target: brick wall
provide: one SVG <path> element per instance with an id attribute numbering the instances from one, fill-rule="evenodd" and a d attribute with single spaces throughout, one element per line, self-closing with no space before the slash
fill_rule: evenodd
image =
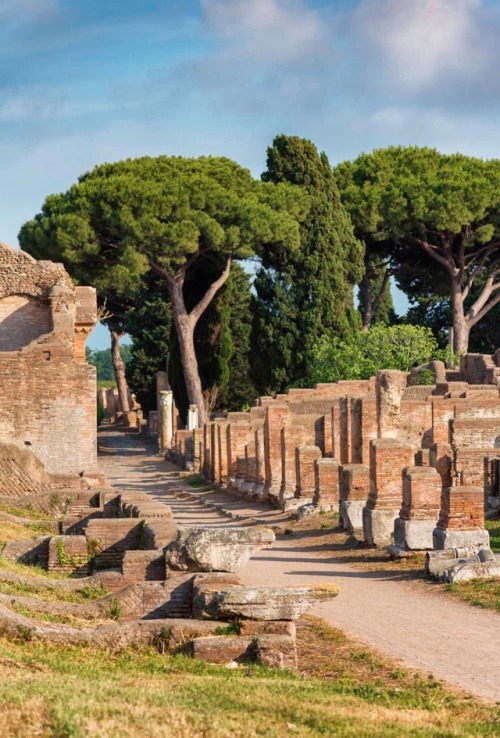
<path id="1" fill-rule="evenodd" d="M 96 401 L 95 368 L 75 357 L 75 331 L 85 329 L 89 333 L 95 317 L 95 290 L 85 287 L 82 304 L 77 305 L 77 290 L 60 264 L 35 260 L 22 251 L 0 244 L 0 408 L 0 444 L 12 443 L 21 449 L 29 448 L 43 463 L 48 473 L 77 473 L 94 469 L 96 465 Z M 80 336 L 80 351 L 83 344 Z"/>

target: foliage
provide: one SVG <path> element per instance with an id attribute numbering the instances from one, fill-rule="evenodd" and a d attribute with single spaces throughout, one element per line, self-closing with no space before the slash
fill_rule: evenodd
<path id="1" fill-rule="evenodd" d="M 308 194 L 311 204 L 309 212 L 300 227 L 300 249 L 286 252 L 278 245 L 271 243 L 262 253 L 262 266 L 255 279 L 253 338 L 254 370 L 259 390 L 265 392 L 280 390 L 308 373 L 314 344 L 325 331 L 340 337 L 346 337 L 358 324 L 358 317 L 353 307 L 352 286 L 361 278 L 363 270 L 363 247 L 355 237 L 350 219 L 341 203 L 338 188 L 326 155 L 319 152 L 311 142 L 298 137 L 278 135 L 268 149 L 267 168 L 262 177 L 265 182 L 288 183 L 299 186 Z"/>
<path id="2" fill-rule="evenodd" d="M 91 349 L 86 347 L 86 361 L 96 367 L 97 371 L 97 378 L 98 382 L 114 382 L 114 373 L 111 358 L 111 349 Z M 127 365 L 131 359 L 131 346 L 127 344 L 121 344 L 120 349 L 123 361 Z"/>
<path id="3" fill-rule="evenodd" d="M 101 424 L 104 419 L 106 415 L 106 411 L 101 405 L 97 405 L 97 427 Z"/>
<path id="4" fill-rule="evenodd" d="M 201 418 L 205 420 L 205 410 L 193 342 L 193 332 L 196 324 L 229 272 L 232 259 L 247 258 L 271 246 L 284 253 L 299 249 L 298 220 L 303 219 L 309 206 L 307 195 L 298 188 L 255 181 L 248 170 L 225 158 L 203 157 L 196 159 L 160 156 L 156 158 L 144 157 L 99 166 L 83 176 L 65 194 L 48 196 L 39 215 L 23 226 L 19 235 L 21 246 L 32 255 L 63 262 L 73 276 L 81 282 L 97 287 L 101 302 L 106 297 L 113 321 L 122 320 L 121 329 L 125 330 L 124 312 L 137 303 L 137 295 L 151 269 L 165 280 L 173 308 L 174 323 L 182 351 L 182 365 L 190 402 L 198 404 Z M 190 312 L 186 311 L 183 288 L 187 272 L 202 258 L 213 257 L 224 265 L 221 273 Z"/>
<path id="5" fill-rule="evenodd" d="M 379 245 L 383 253 L 388 253 L 399 285 L 410 294 L 431 293 L 449 296 L 453 301 L 453 323 L 455 334 L 455 351 L 466 350 L 469 332 L 500 299 L 500 284 L 497 280 L 500 263 L 500 160 L 484 161 L 459 154 L 445 155 L 429 148 L 407 147 L 390 147 L 359 156 L 354 162 L 345 162 L 335 169 L 341 188 L 342 198 L 352 217 L 358 237 Z M 484 287 L 475 301 L 470 301 L 471 289 L 481 279 Z"/>
<path id="6" fill-rule="evenodd" d="M 127 311 L 126 316 L 127 329 L 132 338 L 131 359 L 127 366 L 127 379 L 131 389 L 135 394 L 144 411 L 156 410 L 157 401 L 156 392 L 156 375 L 158 371 L 166 371 L 168 354 L 171 348 L 172 338 L 172 311 L 165 285 L 159 278 L 149 275 L 137 294 L 136 304 Z"/>
<path id="7" fill-rule="evenodd" d="M 321 382 L 333 382 L 345 379 L 368 379 L 381 369 L 393 369 L 408 372 L 415 366 L 425 363 L 432 359 L 443 358 L 431 329 L 409 325 L 387 326 L 377 324 L 369 332 L 358 332 L 348 339 L 343 341 L 335 337 L 323 336 L 314 347 L 314 360 L 311 373 L 307 378 L 309 384 Z"/>

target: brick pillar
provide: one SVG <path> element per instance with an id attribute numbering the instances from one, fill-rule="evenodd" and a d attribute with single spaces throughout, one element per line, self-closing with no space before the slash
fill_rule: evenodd
<path id="1" fill-rule="evenodd" d="M 363 508 L 366 506 L 370 490 L 370 471 L 368 466 L 360 464 L 353 464 L 349 465 L 342 465 L 339 470 L 339 483 L 340 503 L 339 508 L 340 518 L 340 522 L 343 528 L 353 534 L 361 532 L 363 527 Z"/>
<path id="2" fill-rule="evenodd" d="M 257 498 L 262 499 L 266 498 L 265 477 L 265 467 L 264 444 L 264 430 L 263 426 L 256 429 L 254 434 L 256 465 L 256 482 L 254 488 L 254 494 Z"/>
<path id="3" fill-rule="evenodd" d="M 228 457 L 227 444 L 228 422 L 225 420 L 220 420 L 215 423 L 216 436 L 215 441 L 217 447 L 218 461 L 218 471 L 216 468 L 216 473 L 218 474 L 218 478 L 216 481 L 223 487 L 227 486 L 228 478 Z"/>
<path id="4" fill-rule="evenodd" d="M 266 494 L 274 504 L 278 505 L 282 478 L 281 449 L 281 432 L 285 422 L 289 415 L 289 409 L 287 405 L 275 403 L 277 404 L 267 405 L 264 426 L 264 452 L 265 474 L 265 484 Z"/>
<path id="5" fill-rule="evenodd" d="M 208 423 L 203 426 L 203 448 L 202 471 L 203 477 L 208 481 L 213 481 L 212 439 L 212 423 Z"/>
<path id="6" fill-rule="evenodd" d="M 315 487 L 314 504 L 319 510 L 330 511 L 337 511 L 339 503 L 339 474 L 340 464 L 336 459 L 330 458 L 318 458 L 315 462 Z"/>
<path id="7" fill-rule="evenodd" d="M 255 431 L 253 437 L 245 447 L 245 467 L 244 490 L 246 495 L 250 496 L 254 495 L 255 486 L 257 483 L 257 463 L 255 443 Z"/>
<path id="8" fill-rule="evenodd" d="M 433 548 L 433 531 L 439 516 L 442 488 L 440 476 L 435 468 L 422 466 L 414 466 L 403 469 L 403 502 L 399 517 L 395 522 L 395 545 L 404 550 L 427 550 Z"/>
<path id="9" fill-rule="evenodd" d="M 442 399 L 432 401 L 432 443 L 449 444 L 451 440 L 451 433 L 450 422 L 454 416 L 454 403 Z"/>
<path id="10" fill-rule="evenodd" d="M 383 438 L 371 442 L 370 451 L 370 492 L 366 506 L 363 511 L 363 528 L 365 540 L 370 546 L 384 547 L 393 543 L 394 521 L 398 517 L 402 502 L 402 474 L 403 468 L 414 464 L 414 453 L 411 447 L 402 445 L 395 439 Z"/>
<path id="11" fill-rule="evenodd" d="M 453 455 L 452 449 L 449 443 L 438 442 L 431 445 L 429 452 L 429 462 L 430 466 L 436 469 L 441 478 L 441 483 L 443 487 L 451 486 L 451 475 Z"/>
<path id="12" fill-rule="evenodd" d="M 201 469 L 202 464 L 203 442 L 203 428 L 198 428 L 193 431 L 193 471 L 199 473 Z"/>
<path id="13" fill-rule="evenodd" d="M 403 372 L 392 370 L 383 370 L 377 372 L 376 379 L 376 391 L 378 426 L 378 437 L 390 437 L 399 425 L 401 410 L 401 405 L 402 397 L 407 385 L 407 374 Z"/>
<path id="14" fill-rule="evenodd" d="M 361 417 L 361 443 L 359 463 L 369 466 L 370 456 L 370 442 L 377 439 L 378 433 L 377 404 L 375 397 L 362 397 L 359 401 L 361 407 L 360 411 Z"/>
<path id="15" fill-rule="evenodd" d="M 461 486 L 447 487 L 443 489 L 439 519 L 433 535 L 434 549 L 439 550 L 462 547 L 478 550 L 483 547 L 489 548 L 489 534 L 484 528 L 484 492 L 479 486 Z"/>
<path id="16" fill-rule="evenodd" d="M 250 437 L 251 430 L 248 422 L 230 422 L 228 426 L 227 440 L 228 458 L 228 487 L 236 486 L 237 468 L 237 463 L 238 457 L 245 457 L 245 447 Z"/>
<path id="17" fill-rule="evenodd" d="M 294 425 L 290 423 L 284 426 L 281 433 L 281 465 L 282 475 L 280 491 L 280 504 L 284 506 L 284 501 L 295 496 L 298 485 L 296 458 L 296 449 L 298 446 L 305 445 L 312 440 L 310 430 L 300 425 Z"/>
<path id="18" fill-rule="evenodd" d="M 301 445 L 296 448 L 295 455 L 297 486 L 295 496 L 300 499 L 300 504 L 312 504 L 315 496 L 316 488 L 316 478 L 315 467 L 316 463 L 322 456 L 320 448 L 313 445 Z"/>

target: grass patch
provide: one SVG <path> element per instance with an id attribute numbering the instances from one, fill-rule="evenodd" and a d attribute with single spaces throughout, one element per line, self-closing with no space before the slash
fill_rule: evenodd
<path id="1" fill-rule="evenodd" d="M 110 593 L 107 589 L 98 585 L 87 585 L 75 590 L 69 590 L 61 588 L 44 587 L 42 582 L 39 584 L 28 585 L 20 582 L 0 582 L 0 593 L 15 596 L 36 597 L 45 601 L 50 602 L 84 603 L 100 599 Z"/>
<path id="2" fill-rule="evenodd" d="M 459 582 L 445 585 L 445 590 L 458 596 L 466 602 L 477 607 L 493 609 L 500 612 L 500 580 L 497 578 L 480 579 L 464 582 Z"/>
<path id="3" fill-rule="evenodd" d="M 207 484 L 201 475 L 197 474 L 192 474 L 184 476 L 183 482 L 186 482 L 190 487 L 197 488 L 205 486 Z"/>
<path id="4" fill-rule="evenodd" d="M 492 550 L 497 553 L 500 553 L 500 520 L 485 520 L 485 526 L 489 533 L 490 537 L 490 545 Z"/>
<path id="5" fill-rule="evenodd" d="M 52 613 L 41 610 L 31 609 L 19 603 L 9 603 L 9 609 L 23 616 L 35 621 L 50 623 L 63 624 L 78 628 L 86 628 L 109 624 L 113 622 L 113 619 L 97 614 L 86 617 L 77 616 L 71 613 Z"/>
<path id="6" fill-rule="evenodd" d="M 29 519 L 36 519 L 37 521 L 48 520 L 52 521 L 56 519 L 41 512 L 32 507 L 22 508 L 12 505 L 4 503 L 0 503 L 0 511 L 22 518 Z"/>
<path id="7" fill-rule="evenodd" d="M 347 658 L 361 649 L 344 635 L 316 620 L 299 626 L 300 672 L 296 674 L 249 666 L 234 671 L 198 662 L 181 655 L 168 656 L 150 648 L 116 654 L 88 647 L 50 646 L 34 640 L 13 642 L 0 640 L 0 701 L 2 705 L 2 736 L 14 736 L 128 738 L 281 738 L 287 734 L 307 738 L 326 736 L 342 738 L 401 738 L 457 738 L 498 735 L 499 710 L 447 691 L 431 677 L 415 675 L 370 653 L 364 658 Z"/>
<path id="8" fill-rule="evenodd" d="M 69 579 L 69 574 L 68 573 L 49 571 L 37 565 L 29 565 L 15 562 L 5 558 L 0 555 L 0 570 L 6 571 L 28 577 L 39 577 L 54 580 Z M 0 538 L 2 537 L 3 529 L 3 523 L 0 523 Z"/>

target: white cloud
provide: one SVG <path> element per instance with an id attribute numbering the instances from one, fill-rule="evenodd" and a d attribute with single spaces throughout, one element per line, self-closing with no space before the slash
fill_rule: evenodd
<path id="1" fill-rule="evenodd" d="M 468 75 L 485 66 L 489 58 L 488 45 L 481 37 L 482 13 L 485 9 L 482 0 L 362 0 L 354 19 L 362 36 L 372 44 L 388 65 L 392 78 L 408 91 L 418 91 L 430 87 L 444 75 L 455 74 Z"/>
<path id="2" fill-rule="evenodd" d="M 316 56 L 326 43 L 326 37 L 321 16 L 314 9 L 308 8 L 302 0 L 201 0 L 202 9 L 209 28 L 228 43 L 234 52 L 241 57 L 253 58 L 259 61 L 267 60 L 290 61 L 300 60 L 312 55 Z"/>

